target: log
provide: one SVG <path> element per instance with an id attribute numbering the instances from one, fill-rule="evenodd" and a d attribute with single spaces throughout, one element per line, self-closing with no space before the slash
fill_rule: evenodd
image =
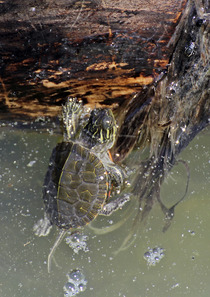
<path id="1" fill-rule="evenodd" d="M 200 131 L 209 125 L 210 113 L 210 98 L 209 43 L 209 26 L 207 10 L 207 6 L 198 1 L 189 1 L 186 8 L 183 18 L 180 22 L 180 34 L 174 49 L 167 71 L 156 83 L 146 87 L 144 91 L 134 96 L 128 104 L 125 113 L 119 116 L 121 122 L 117 140 L 112 152 L 113 158 L 116 162 L 121 162 L 125 160 L 133 148 L 138 148 L 140 152 L 147 146 L 149 149 L 149 157 L 142 160 L 140 153 L 135 160 L 135 165 L 127 163 L 129 167 L 135 167 L 136 173 L 133 182 L 132 194 L 138 197 L 139 203 L 138 212 L 134 222 L 132 233 L 125 241 L 122 248 L 124 248 L 134 233 L 138 231 L 139 223 L 145 219 L 156 202 L 160 204 L 161 208 L 165 215 L 165 224 L 163 227 L 163 232 L 167 230 L 174 215 L 175 208 L 179 202 L 183 200 L 187 193 L 188 185 L 190 177 L 190 169 L 185 161 L 178 159 L 179 154 Z M 186 191 L 182 197 L 182 193 L 176 203 L 168 208 L 162 203 L 160 193 L 160 188 L 165 178 L 175 164 L 182 162 L 186 169 Z"/>
<path id="2" fill-rule="evenodd" d="M 122 105 L 131 99 L 134 94 L 142 91 L 144 86 L 153 83 L 161 72 L 166 69 L 178 37 L 179 23 L 186 7 L 187 0 L 163 0 L 159 1 L 147 0 L 84 0 L 40 1 L 6 0 L 0 2 L 0 35 L 1 45 L 0 49 L 1 61 L 0 72 L 1 82 L 0 89 L 1 93 L 0 104 L 1 110 L 7 113 L 6 117 L 41 116 L 55 116 L 60 111 L 59 107 L 64 101 L 67 95 L 75 96 L 92 105 L 106 105 L 114 107 Z"/>

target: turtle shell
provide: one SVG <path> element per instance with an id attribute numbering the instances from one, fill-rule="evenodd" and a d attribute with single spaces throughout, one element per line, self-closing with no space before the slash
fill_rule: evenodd
<path id="1" fill-rule="evenodd" d="M 43 192 L 43 197 L 45 205 L 45 211 L 52 224 L 56 224 L 60 228 L 64 229 L 77 228 L 85 225 L 91 221 L 96 217 L 106 201 L 108 190 L 108 176 L 103 164 L 93 152 L 77 143 L 71 142 L 60 142 L 54 149 L 51 156 L 48 170 L 45 178 Z"/>

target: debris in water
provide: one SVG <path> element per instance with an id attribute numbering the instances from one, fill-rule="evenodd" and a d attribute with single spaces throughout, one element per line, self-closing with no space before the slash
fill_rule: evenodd
<path id="1" fill-rule="evenodd" d="M 34 160 L 30 161 L 27 165 L 27 167 L 32 167 L 36 162 L 37 161 Z"/>

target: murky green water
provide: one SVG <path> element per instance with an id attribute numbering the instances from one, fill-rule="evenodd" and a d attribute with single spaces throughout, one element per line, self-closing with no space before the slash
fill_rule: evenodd
<path id="1" fill-rule="evenodd" d="M 50 133 L 31 130 L 19 130 L 8 127 L 0 127 L 0 164 L 1 230 L 0 296 L 5 297 L 12 296 L 31 297 L 58 297 L 63 296 L 63 286 L 67 281 L 66 274 L 76 268 L 82 269 L 88 282 L 86 291 L 78 295 L 85 297 L 174 297 L 178 296 L 205 297 L 210 296 L 210 214 L 210 130 L 205 130 L 197 136 L 180 157 L 188 162 L 191 173 L 189 190 L 186 199 L 178 205 L 175 211 L 175 217 L 170 228 L 166 233 L 162 233 L 163 221 L 163 215 L 158 204 L 153 208 L 145 225 L 141 224 L 138 239 L 126 250 L 115 256 L 113 252 L 118 249 L 129 232 L 133 217 L 128 217 L 126 221 L 119 229 L 104 235 L 97 235 L 89 228 L 85 228 L 84 233 L 89 236 L 88 244 L 89 252 L 80 252 L 76 255 L 63 240 L 55 254 L 55 258 L 60 267 L 56 267 L 52 261 L 52 272 L 48 275 L 46 262 L 49 251 L 57 236 L 58 232 L 54 226 L 49 236 L 39 238 L 33 235 L 33 224 L 43 216 L 42 187 L 44 176 L 46 172 L 51 151 L 57 142 L 59 137 Z M 174 167 L 172 173 L 167 179 L 162 189 L 162 198 L 166 204 L 182 196 L 185 188 L 186 174 L 181 165 Z M 109 218 L 100 216 L 93 223 L 93 227 L 101 227 L 113 225 L 127 216 L 131 206 L 132 202 Z M 165 249 L 165 257 L 155 266 L 149 267 L 143 256 L 148 248 L 161 247 Z"/>

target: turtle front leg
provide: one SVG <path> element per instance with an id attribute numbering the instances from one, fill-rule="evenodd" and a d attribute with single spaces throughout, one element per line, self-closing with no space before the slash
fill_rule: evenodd
<path id="1" fill-rule="evenodd" d="M 63 107 L 63 112 L 62 117 L 63 115 L 63 120 L 65 131 L 64 130 L 65 134 L 64 135 L 65 141 L 69 141 L 70 139 L 74 138 L 77 131 L 78 123 L 80 119 L 81 114 L 83 110 L 83 108 L 82 101 L 75 98 L 68 97 L 66 103 Z"/>
<path id="2" fill-rule="evenodd" d="M 108 158 L 108 155 L 106 155 L 103 159 L 104 165 L 112 180 L 113 179 L 115 181 L 118 186 L 120 186 L 122 185 L 124 181 L 127 176 L 126 172 L 124 171 L 122 167 L 119 166 L 113 162 Z"/>
<path id="3" fill-rule="evenodd" d="M 126 195 L 126 194 L 121 197 L 119 197 L 114 200 L 110 202 L 105 204 L 100 212 L 100 215 L 104 215 L 109 216 L 115 211 L 117 211 L 117 210 L 122 208 L 123 207 L 125 203 L 127 203 L 130 199 L 129 195 Z"/>

